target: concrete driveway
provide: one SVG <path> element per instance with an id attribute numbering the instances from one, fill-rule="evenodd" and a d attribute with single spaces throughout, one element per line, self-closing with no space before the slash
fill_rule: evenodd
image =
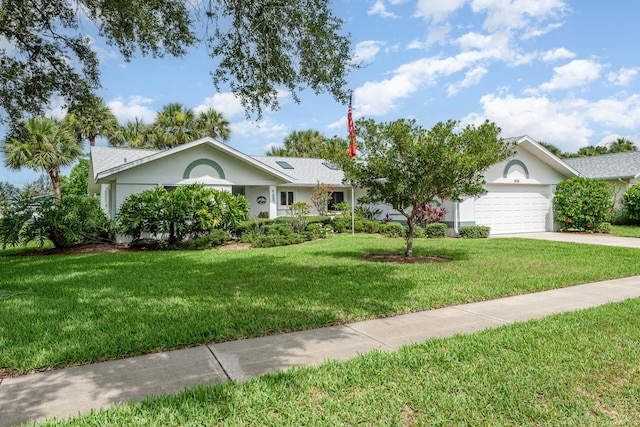
<path id="1" fill-rule="evenodd" d="M 623 247 L 636 248 L 640 248 L 640 238 L 635 238 L 619 237 L 607 234 L 567 232 L 544 232 L 540 233 L 529 233 L 507 234 L 491 236 L 493 238 L 523 238 L 564 242 L 588 244 Z"/>

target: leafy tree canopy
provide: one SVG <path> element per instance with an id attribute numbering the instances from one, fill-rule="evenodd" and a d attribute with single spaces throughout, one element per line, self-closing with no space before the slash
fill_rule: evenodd
<path id="1" fill-rule="evenodd" d="M 263 0 L 186 2 L 182 0 L 137 0 L 123 1 L 89 0 L 5 0 L 0 5 L 0 39 L 4 47 L 0 49 L 0 120 L 16 122 L 28 116 L 41 115 L 54 96 L 60 96 L 68 103 L 87 99 L 100 87 L 99 64 L 94 41 L 85 30 L 94 24 L 108 45 L 116 46 L 127 62 L 137 55 L 160 57 L 167 55 L 182 57 L 195 45 L 205 45 L 214 61 L 212 75 L 215 88 L 226 83 L 240 99 L 247 112 L 261 114 L 263 107 L 278 109 L 277 91 L 283 87 L 289 90 L 297 102 L 300 89 L 308 86 L 316 93 L 330 92 L 337 100 L 346 101 L 345 78 L 351 66 L 349 36 L 342 34 L 342 21 L 332 14 L 328 0 Z"/>
<path id="2" fill-rule="evenodd" d="M 347 179 L 358 187 L 366 188 L 371 199 L 389 204 L 406 218 L 409 230 L 405 255 L 411 256 L 414 225 L 419 208 L 428 203 L 440 203 L 442 199 L 457 200 L 464 196 L 479 196 L 485 192 L 483 172 L 492 165 L 513 155 L 513 144 L 499 138 L 500 128 L 488 121 L 479 126 L 469 125 L 457 132 L 458 122 L 452 120 L 438 123 L 430 130 L 423 129 L 415 120 L 401 119 L 387 123 L 377 123 L 372 120 L 359 119 L 356 124 L 356 130 L 359 140 L 359 149 L 365 159 L 357 160 L 340 158 L 334 159 L 343 167 Z"/>

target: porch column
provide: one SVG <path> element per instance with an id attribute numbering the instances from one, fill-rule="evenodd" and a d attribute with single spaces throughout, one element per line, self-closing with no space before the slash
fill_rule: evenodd
<path id="1" fill-rule="evenodd" d="M 277 187 L 275 186 L 269 186 L 269 218 L 274 219 L 272 218 L 276 218 L 277 214 Z"/>

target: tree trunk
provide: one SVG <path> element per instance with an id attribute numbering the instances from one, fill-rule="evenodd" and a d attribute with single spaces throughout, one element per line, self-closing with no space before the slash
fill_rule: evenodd
<path id="1" fill-rule="evenodd" d="M 413 218 L 409 217 L 407 217 L 407 227 L 408 225 L 407 240 L 405 254 L 406 257 L 412 257 L 413 253 L 412 254 L 413 239 L 414 229 Z"/>
<path id="2" fill-rule="evenodd" d="M 50 177 L 54 191 L 55 198 L 59 201 L 61 198 L 61 193 L 60 178 L 59 169 L 55 168 L 48 170 L 48 173 Z"/>

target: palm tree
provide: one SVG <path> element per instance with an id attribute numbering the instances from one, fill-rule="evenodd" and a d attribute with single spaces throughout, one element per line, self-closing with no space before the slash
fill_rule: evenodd
<path id="1" fill-rule="evenodd" d="M 150 139 L 157 148 L 162 149 L 175 147 L 199 138 L 198 126 L 193 111 L 186 109 L 181 103 L 171 103 L 164 106 L 161 111 L 157 114 L 155 122 L 150 126 L 151 132 Z"/>
<path id="2" fill-rule="evenodd" d="M 325 145 L 326 138 L 316 130 L 305 130 L 303 131 L 294 131 L 283 140 L 284 147 L 272 147 L 271 151 L 266 153 L 268 156 L 272 156 L 276 155 L 281 156 L 298 157 L 317 158 L 322 158 L 325 150 L 324 144 Z"/>
<path id="3" fill-rule="evenodd" d="M 16 170 L 26 167 L 36 171 L 41 170 L 47 172 L 52 184 L 56 199 L 61 199 L 60 180 L 60 167 L 73 163 L 77 158 L 83 154 L 82 149 L 74 135 L 58 121 L 52 118 L 34 117 L 19 124 L 11 133 L 5 141 L 3 148 L 6 167 Z"/>
<path id="4" fill-rule="evenodd" d="M 608 146 L 609 153 L 630 152 L 637 151 L 637 148 L 634 143 L 626 138 L 617 138 L 615 141 L 611 142 Z"/>
<path id="5" fill-rule="evenodd" d="M 198 128 L 203 135 L 201 136 L 207 136 L 225 142 L 229 140 L 230 136 L 230 122 L 224 118 L 223 114 L 211 108 L 206 111 L 199 114 L 197 121 Z"/>
<path id="6" fill-rule="evenodd" d="M 149 139 L 149 127 L 145 125 L 143 120 L 136 117 L 134 121 L 130 121 L 125 124 L 125 126 L 119 128 L 113 136 L 109 138 L 109 144 L 112 146 L 120 146 L 139 149 L 142 148 L 152 148 Z"/>
<path id="7" fill-rule="evenodd" d="M 89 100 L 81 103 L 72 103 L 69 108 L 66 117 L 62 120 L 77 135 L 79 142 L 85 139 L 89 140 L 90 146 L 94 147 L 97 136 L 113 137 L 119 128 L 118 122 L 108 106 L 106 106 L 102 98 L 92 96 Z"/>

